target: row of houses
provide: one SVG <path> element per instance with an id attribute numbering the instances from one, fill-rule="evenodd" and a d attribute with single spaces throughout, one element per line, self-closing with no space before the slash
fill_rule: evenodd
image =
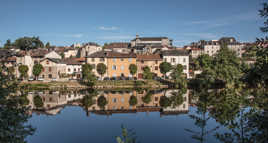
<path id="1" fill-rule="evenodd" d="M 139 37 L 137 34 L 137 37 L 129 43 L 114 43 L 106 44 L 102 47 L 95 43 L 76 44 L 69 47 L 55 47 L 36 49 L 25 51 L 16 50 L 13 54 L 8 54 L 5 58 L 1 58 L 4 63 L 9 67 L 13 67 L 15 70 L 15 75 L 20 78 L 20 74 L 18 68 L 21 65 L 26 65 L 28 68 L 28 77 L 33 79 L 33 66 L 39 62 L 43 67 L 43 70 L 38 78 L 39 79 L 45 81 L 57 81 L 73 79 L 80 79 L 81 77 L 82 65 L 87 63 L 93 66 L 93 71 L 98 77 L 102 76 L 97 73 L 96 67 L 100 62 L 107 66 L 107 71 L 103 77 L 135 77 L 141 79 L 143 76 L 143 68 L 147 66 L 150 68 L 151 72 L 160 77 L 163 76 L 160 71 L 160 64 L 163 62 L 168 62 L 174 66 L 178 64 L 183 65 L 185 74 L 189 77 L 189 56 L 187 50 L 179 50 L 172 46 L 172 41 L 166 37 Z M 138 69 L 137 74 L 133 75 L 130 74 L 129 67 L 132 64 L 137 65 Z"/>
<path id="2" fill-rule="evenodd" d="M 235 52 L 238 57 L 242 57 L 242 55 L 245 51 L 244 52 L 244 48 L 246 45 L 245 43 L 241 43 L 237 41 L 236 40 L 234 37 L 224 37 L 217 40 L 211 40 L 209 41 L 201 40 L 198 42 L 194 42 L 189 45 L 184 47 L 186 49 L 190 51 L 190 54 L 192 58 L 196 58 L 202 54 L 206 54 L 210 56 L 213 56 L 218 53 L 222 46 L 226 46 L 229 49 Z"/>

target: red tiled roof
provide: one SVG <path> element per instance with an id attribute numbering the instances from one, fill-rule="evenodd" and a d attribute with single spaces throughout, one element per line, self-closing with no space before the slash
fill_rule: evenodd
<path id="1" fill-rule="evenodd" d="M 136 56 L 136 54 L 132 53 L 122 53 L 111 51 L 98 51 L 100 52 L 96 52 L 88 56 L 90 58 L 135 58 Z"/>
<path id="2" fill-rule="evenodd" d="M 161 56 L 158 54 L 144 54 L 142 55 L 137 55 L 137 60 L 140 60 L 141 62 L 141 60 L 145 61 L 156 60 L 162 60 Z"/>
<path id="3" fill-rule="evenodd" d="M 130 45 L 130 43 L 126 43 L 120 42 L 122 43 L 111 43 L 104 47 L 105 48 L 109 49 L 118 48 L 128 48 Z"/>

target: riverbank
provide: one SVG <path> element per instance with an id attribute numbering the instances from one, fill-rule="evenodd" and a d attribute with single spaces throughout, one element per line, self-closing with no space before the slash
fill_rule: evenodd
<path id="1" fill-rule="evenodd" d="M 168 88 L 168 86 L 161 83 L 157 81 L 153 80 L 140 81 L 124 80 L 118 80 L 114 81 L 97 81 L 94 87 L 92 88 L 99 89 L 107 89 L 126 88 Z M 59 82 L 44 82 L 36 81 L 32 81 L 30 82 L 23 82 L 19 84 L 20 88 L 32 90 L 42 90 L 51 89 L 51 90 L 55 89 L 59 90 L 72 89 L 84 89 L 89 88 L 88 86 L 84 85 L 77 81 Z"/>

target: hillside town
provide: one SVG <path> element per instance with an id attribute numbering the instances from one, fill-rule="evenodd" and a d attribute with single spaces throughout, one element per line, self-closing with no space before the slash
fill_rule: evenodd
<path id="1" fill-rule="evenodd" d="M 240 43 L 233 37 L 224 37 L 217 40 L 212 40 L 208 41 L 202 40 L 190 44 L 183 47 L 177 47 L 173 46 L 173 40 L 167 37 L 140 37 L 136 34 L 136 38 L 128 42 L 120 42 L 104 44 L 104 46 L 92 42 L 81 44 L 74 44 L 70 46 L 60 47 L 62 46 L 50 46 L 48 43 L 46 46 L 29 49 L 21 49 L 11 44 L 9 44 L 7 48 L 0 48 L 0 54 L 1 62 L 5 64 L 7 68 L 11 68 L 15 76 L 20 79 L 26 81 L 34 81 L 34 80 L 46 82 L 55 81 L 59 81 L 80 80 L 82 77 L 82 65 L 89 64 L 93 67 L 93 72 L 99 80 L 119 80 L 142 79 L 144 78 L 144 71 L 145 67 L 148 67 L 150 72 L 153 73 L 153 77 L 157 77 L 162 78 L 164 75 L 160 68 L 161 63 L 165 62 L 170 64 L 171 66 L 175 66 L 179 64 L 183 66 L 183 72 L 187 78 L 193 78 L 195 71 L 191 69 L 192 60 L 203 54 L 206 54 L 213 57 L 221 48 L 224 44 L 229 49 L 236 53 L 237 57 L 242 58 L 243 54 L 248 46 L 253 44 L 249 43 Z M 43 68 L 37 78 L 33 73 L 35 64 L 41 64 Z M 100 64 L 104 64 L 107 70 L 101 74 L 98 72 L 97 67 Z M 27 66 L 27 74 L 22 76 L 22 74 L 19 69 L 22 65 Z M 134 64 L 137 68 L 137 72 L 133 75 L 128 67 Z M 167 78 L 171 72 L 167 72 L 166 74 Z"/>

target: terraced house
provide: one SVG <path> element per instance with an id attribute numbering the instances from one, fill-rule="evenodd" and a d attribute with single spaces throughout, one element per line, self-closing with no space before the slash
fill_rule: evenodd
<path id="1" fill-rule="evenodd" d="M 132 77 L 131 73 L 130 75 L 129 66 L 131 64 L 136 64 L 136 55 L 133 53 L 122 53 L 111 51 L 101 51 L 92 54 L 87 57 L 87 63 L 93 65 L 94 68 L 93 71 L 97 76 L 100 76 L 97 72 L 96 68 L 99 63 L 102 63 L 106 65 L 107 69 L 107 71 L 105 75 L 104 73 L 104 77 L 110 77 L 108 78 L 115 77 Z"/>
<path id="2" fill-rule="evenodd" d="M 159 77 L 163 76 L 162 75 L 160 71 L 160 68 L 159 67 L 162 62 L 162 59 L 160 55 L 158 54 L 145 54 L 141 55 L 137 55 L 137 65 L 138 69 L 137 74 L 138 74 L 138 78 L 142 78 L 143 76 L 143 68 L 147 66 L 150 68 L 151 72 L 156 73 L 154 74 L 158 76 Z"/>

